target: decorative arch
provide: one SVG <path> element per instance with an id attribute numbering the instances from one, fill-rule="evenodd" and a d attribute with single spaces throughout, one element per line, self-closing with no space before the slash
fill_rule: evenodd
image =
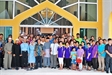
<path id="1" fill-rule="evenodd" d="M 53 4 L 54 3 L 49 2 L 51 1 L 46 0 L 46 1 L 40 4 L 35 6 L 28 10 L 27 10 L 24 12 L 16 16 L 14 20 L 18 21 L 19 23 L 26 19 L 27 18 L 33 15 L 42 10 L 46 8 L 48 8 L 58 14 L 67 19 L 71 22 L 72 22 L 72 25 L 75 20 L 75 22 L 78 21 L 77 17 L 76 17 L 70 13 L 65 10 L 64 10 L 58 6 Z"/>

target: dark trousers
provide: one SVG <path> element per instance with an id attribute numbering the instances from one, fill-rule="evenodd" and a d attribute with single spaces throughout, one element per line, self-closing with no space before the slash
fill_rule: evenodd
<path id="1" fill-rule="evenodd" d="M 0 69 L 2 66 L 2 58 L 0 58 Z"/>
<path id="2" fill-rule="evenodd" d="M 36 64 L 35 68 L 38 69 L 38 64 L 40 64 L 40 68 L 42 68 L 42 56 L 38 56 L 34 57 L 36 58 Z"/>
<path id="3" fill-rule="evenodd" d="M 71 67 L 70 66 L 70 61 L 71 63 L 70 58 L 65 58 L 66 69 L 67 68 Z"/>
<path id="4" fill-rule="evenodd" d="M 109 71 L 109 67 L 110 68 L 110 72 L 112 72 L 112 57 L 110 57 L 107 53 L 106 58 L 106 71 Z"/>
<path id="5" fill-rule="evenodd" d="M 2 53 L 0 53 L 0 67 L 2 67 Z"/>
<path id="6" fill-rule="evenodd" d="M 92 65 L 93 69 L 97 69 L 98 67 L 98 59 L 96 58 L 92 58 Z"/>
<path id="7" fill-rule="evenodd" d="M 12 58 L 12 67 L 17 68 L 18 68 L 20 63 L 19 59 L 20 61 L 19 56 L 16 56 Z"/>
<path id="8" fill-rule="evenodd" d="M 28 63 L 28 52 L 26 51 L 22 51 L 22 67 L 27 67 Z"/>
<path id="9" fill-rule="evenodd" d="M 86 66 L 85 56 L 84 58 L 83 56 L 83 65 Z"/>
<path id="10" fill-rule="evenodd" d="M 92 63 L 91 61 L 88 61 L 86 62 L 89 67 L 91 67 Z"/>

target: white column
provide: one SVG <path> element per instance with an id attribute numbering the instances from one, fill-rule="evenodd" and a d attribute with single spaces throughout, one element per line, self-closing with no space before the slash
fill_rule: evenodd
<path id="1" fill-rule="evenodd" d="M 70 33 L 71 37 L 72 35 L 73 31 L 72 33 L 72 28 L 70 28 Z"/>
<path id="2" fill-rule="evenodd" d="M 13 0 L 13 20 L 15 16 L 15 0 Z"/>

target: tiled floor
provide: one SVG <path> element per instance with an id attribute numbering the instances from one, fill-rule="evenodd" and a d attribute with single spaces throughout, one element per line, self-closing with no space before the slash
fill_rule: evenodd
<path id="1" fill-rule="evenodd" d="M 47 68 L 43 68 L 41 69 L 30 71 L 28 71 L 21 69 L 17 71 L 15 70 L 2 70 L 4 69 L 0 70 L 0 75 L 105 75 L 107 74 L 105 72 L 101 73 L 103 72 L 93 71 L 85 71 L 87 70 L 80 71 L 66 70 L 67 69 L 62 70 L 54 69 Z M 111 75 L 112 74 L 108 74 L 106 75 Z"/>

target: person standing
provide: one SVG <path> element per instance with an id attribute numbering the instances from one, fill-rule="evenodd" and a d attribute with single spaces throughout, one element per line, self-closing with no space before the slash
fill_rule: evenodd
<path id="1" fill-rule="evenodd" d="M 98 67 L 98 47 L 95 41 L 93 39 L 92 41 L 92 65 L 94 70 L 96 71 Z"/>
<path id="2" fill-rule="evenodd" d="M 19 65 L 21 53 L 21 49 L 19 43 L 19 39 L 16 39 L 16 41 L 14 45 L 13 43 L 12 50 L 12 57 L 13 55 L 12 61 L 13 59 L 12 63 L 13 67 L 17 70 L 18 70 L 20 65 Z"/>
<path id="3" fill-rule="evenodd" d="M 44 49 L 44 67 L 47 68 L 45 67 L 50 67 L 50 47 L 51 43 L 49 42 L 49 38 L 47 36 L 46 41 L 43 47 Z"/>
<path id="4" fill-rule="evenodd" d="M 112 39 L 110 38 L 108 39 L 108 43 L 105 47 L 106 55 L 106 73 L 109 73 L 109 67 L 110 69 L 110 73 L 112 73 Z"/>
<path id="5" fill-rule="evenodd" d="M 80 34 L 78 33 L 76 34 L 77 38 L 75 40 L 79 42 L 80 45 L 82 41 L 82 38 L 80 38 Z"/>
<path id="6" fill-rule="evenodd" d="M 62 45 L 62 41 L 60 41 L 59 44 L 57 51 L 58 52 L 57 56 L 59 61 L 60 69 L 61 71 L 63 68 L 63 64 L 64 52 L 64 46 Z"/>
<path id="7" fill-rule="evenodd" d="M 28 56 L 29 46 L 27 42 L 26 44 L 27 40 L 26 39 L 28 38 L 24 37 L 23 43 L 20 45 L 22 53 L 22 68 L 25 68 L 26 70 L 28 63 Z"/>
<path id="8" fill-rule="evenodd" d="M 76 59 L 77 53 L 75 47 L 73 47 L 71 53 L 71 58 L 72 70 L 76 70 L 76 63 L 77 65 Z"/>
<path id="9" fill-rule="evenodd" d="M 10 69 L 11 69 L 12 56 L 12 44 L 13 46 L 12 42 L 11 44 L 12 38 L 8 38 L 8 43 L 5 44 L 4 49 L 5 53 L 4 58 L 4 68 L 5 70 Z"/>
<path id="10" fill-rule="evenodd" d="M 58 38 L 55 38 L 54 40 L 54 44 L 53 42 L 50 47 L 51 49 L 51 68 L 52 68 L 56 69 L 57 61 L 57 50 L 59 45 L 58 44 Z"/>
<path id="11" fill-rule="evenodd" d="M 87 47 L 85 53 L 85 58 L 87 65 L 87 70 L 91 70 L 92 62 L 92 48 L 90 43 L 87 43 Z"/>
<path id="12" fill-rule="evenodd" d="M 82 45 L 80 43 L 79 48 L 77 51 L 77 59 L 80 59 L 81 61 L 79 64 L 79 70 L 81 71 L 83 67 L 82 64 L 83 60 L 84 50 L 82 49 Z"/>
<path id="13" fill-rule="evenodd" d="M 38 69 L 38 63 L 40 66 L 41 69 L 42 67 L 42 62 L 43 50 L 43 45 L 41 44 L 41 40 L 39 39 L 38 38 L 38 42 L 35 46 L 34 51 L 35 55 L 36 63 L 35 69 Z"/>
<path id="14" fill-rule="evenodd" d="M 70 56 L 71 50 L 68 42 L 66 42 L 66 45 L 64 49 L 65 51 L 64 57 L 65 59 L 66 68 L 69 69 L 70 69 L 70 61 L 71 63 L 70 59 L 71 61 Z"/>
<path id="15" fill-rule="evenodd" d="M 2 66 L 3 60 L 3 42 L 2 37 L 3 39 L 3 34 L 0 34 L 0 71 Z"/>
<path id="16" fill-rule="evenodd" d="M 29 51 L 28 56 L 28 62 L 30 65 L 30 70 L 34 69 L 35 63 L 35 59 L 34 50 L 36 42 L 35 44 L 35 39 L 34 37 L 30 43 L 29 48 L 29 49 L 28 53 Z"/>
<path id="17" fill-rule="evenodd" d="M 105 64 L 105 54 L 106 56 L 105 48 L 105 44 L 103 44 L 103 40 L 101 39 L 99 40 L 100 44 L 98 47 L 98 58 L 99 66 L 98 70 L 104 72 Z"/>

